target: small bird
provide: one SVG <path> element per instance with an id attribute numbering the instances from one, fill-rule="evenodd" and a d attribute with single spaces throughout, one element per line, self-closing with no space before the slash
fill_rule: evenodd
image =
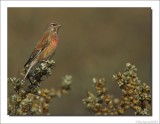
<path id="1" fill-rule="evenodd" d="M 29 59 L 24 66 L 25 68 L 29 68 L 28 69 L 23 79 L 25 79 L 26 78 L 28 74 L 31 69 L 37 62 L 45 60 L 50 57 L 53 53 L 55 53 L 56 48 L 59 41 L 58 35 L 58 31 L 61 26 L 62 25 L 60 25 L 56 22 L 48 24 L 44 33 L 41 38 L 37 43 L 32 53 L 31 54 Z"/>

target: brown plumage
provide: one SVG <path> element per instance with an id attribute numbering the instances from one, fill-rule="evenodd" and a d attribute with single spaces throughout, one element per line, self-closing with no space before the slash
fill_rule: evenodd
<path id="1" fill-rule="evenodd" d="M 61 25 L 59 25 L 56 23 L 50 23 L 46 28 L 46 29 L 44 33 L 41 38 L 36 45 L 29 59 L 24 66 L 24 67 L 28 68 L 28 69 L 24 77 L 24 79 L 26 78 L 31 68 L 38 62 L 46 59 L 54 53 L 56 49 L 59 39 L 58 38 L 58 31 L 60 26 L 61 28 Z"/>

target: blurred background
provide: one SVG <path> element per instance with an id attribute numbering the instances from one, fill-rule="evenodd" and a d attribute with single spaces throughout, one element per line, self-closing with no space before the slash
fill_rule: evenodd
<path id="1" fill-rule="evenodd" d="M 18 77 L 36 44 L 42 35 L 48 23 L 56 21 L 63 26 L 59 31 L 59 35 L 60 41 L 55 54 L 53 58 L 56 63 L 56 67 L 51 77 L 42 82 L 42 88 L 60 87 L 61 80 L 64 75 L 68 74 L 73 76 L 72 90 L 67 95 L 63 95 L 62 98 L 55 98 L 50 105 L 50 111 L 51 115 L 94 115 L 87 110 L 85 104 L 84 106 L 81 99 L 86 98 L 86 91 L 90 90 L 94 92 L 94 89 L 92 85 L 92 77 L 100 78 L 105 77 L 107 82 L 106 85 L 109 93 L 114 95 L 114 97 L 120 97 L 121 92 L 117 84 L 112 81 L 112 75 L 119 71 L 123 72 L 126 63 L 129 62 L 136 65 L 138 69 L 138 76 L 142 82 L 144 82 L 150 85 L 152 84 L 152 19 L 151 21 L 152 15 L 151 8 L 8 8 L 8 77 Z"/>

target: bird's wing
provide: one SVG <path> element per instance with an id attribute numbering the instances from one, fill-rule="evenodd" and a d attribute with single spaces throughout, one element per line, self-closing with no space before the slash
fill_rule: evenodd
<path id="1" fill-rule="evenodd" d="M 29 64 L 42 52 L 49 44 L 49 40 L 48 39 L 49 33 L 44 34 L 43 36 L 37 44 L 34 49 L 29 59 L 24 66 L 24 67 Z"/>
<path id="2" fill-rule="evenodd" d="M 44 34 L 37 44 L 36 45 L 34 49 L 35 50 L 41 50 L 48 46 L 49 44 L 49 39 L 48 41 L 49 36 L 49 32 L 45 33 Z"/>
<path id="3" fill-rule="evenodd" d="M 41 50 L 34 50 L 31 55 L 30 57 L 24 66 L 25 67 L 33 61 L 41 52 Z"/>

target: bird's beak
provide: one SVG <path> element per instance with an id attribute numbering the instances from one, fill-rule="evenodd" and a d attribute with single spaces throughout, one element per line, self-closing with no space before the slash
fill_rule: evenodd
<path id="1" fill-rule="evenodd" d="M 58 25 L 58 27 L 63 27 L 60 25 Z"/>

